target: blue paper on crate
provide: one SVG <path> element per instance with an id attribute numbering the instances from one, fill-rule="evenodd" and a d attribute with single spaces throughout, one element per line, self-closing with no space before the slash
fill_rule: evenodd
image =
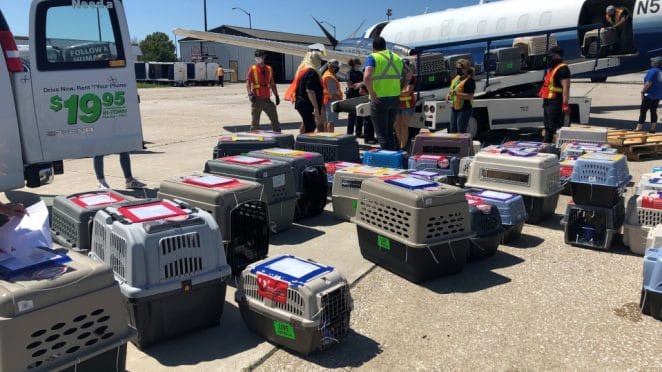
<path id="1" fill-rule="evenodd" d="M 407 178 L 388 179 L 384 181 L 390 184 L 412 190 L 425 188 L 430 187 L 438 186 L 437 182 L 430 182 L 419 178 L 409 177 L 405 177 Z"/>
<path id="2" fill-rule="evenodd" d="M 10 278 L 26 271 L 43 266 L 56 265 L 71 261 L 71 258 L 66 255 L 60 254 L 47 247 L 35 247 L 24 249 L 19 252 L 10 252 L 0 249 L 0 275 L 6 278 Z"/>
<path id="3" fill-rule="evenodd" d="M 268 276 L 288 282 L 293 287 L 297 287 L 303 285 L 312 279 L 324 273 L 331 272 L 335 269 L 331 267 L 322 265 L 298 258 L 298 257 L 288 255 L 275 258 L 265 262 L 257 266 L 250 271 L 254 274 L 264 274 Z"/>

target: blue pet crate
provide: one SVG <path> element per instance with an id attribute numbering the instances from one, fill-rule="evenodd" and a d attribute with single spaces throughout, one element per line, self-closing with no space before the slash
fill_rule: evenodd
<path id="1" fill-rule="evenodd" d="M 575 203 L 585 205 L 591 205 L 609 208 L 616 204 L 625 187 L 632 178 L 629 172 L 625 156 L 618 154 L 614 155 L 597 153 L 589 153 L 579 157 L 576 162 L 570 179 L 572 195 Z"/>
<path id="2" fill-rule="evenodd" d="M 647 249 L 644 259 L 643 282 L 640 305 L 643 314 L 649 315 L 659 320 L 662 320 L 662 247 Z"/>
<path id="3" fill-rule="evenodd" d="M 493 256 L 497 251 L 499 244 L 502 240 L 504 229 L 501 220 L 498 208 L 494 205 L 485 203 L 482 199 L 470 195 L 466 195 L 469 207 L 469 211 L 471 228 L 471 233 L 468 260 L 473 261 L 484 259 Z"/>
<path id="4" fill-rule="evenodd" d="M 528 217 L 523 199 L 521 195 L 491 190 L 475 189 L 466 189 L 467 193 L 497 207 L 500 215 L 501 221 L 505 229 L 503 236 L 503 242 L 508 242 L 514 240 L 520 236 L 524 223 Z"/>
<path id="5" fill-rule="evenodd" d="M 388 168 L 393 168 L 400 169 L 404 168 L 404 159 L 403 152 L 399 151 L 385 150 L 371 150 L 363 153 L 363 164 L 365 165 Z"/>

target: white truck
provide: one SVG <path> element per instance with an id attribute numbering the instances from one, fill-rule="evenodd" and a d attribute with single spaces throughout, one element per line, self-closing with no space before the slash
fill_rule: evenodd
<path id="1" fill-rule="evenodd" d="M 136 150 L 142 147 L 142 131 L 132 49 L 122 1 L 34 0 L 31 5 L 29 23 L 29 45 L 27 57 L 23 59 L 0 8 L 0 118 L 0 192 L 25 186 L 34 187 L 50 182 L 57 166 L 63 159 L 82 158 Z"/>

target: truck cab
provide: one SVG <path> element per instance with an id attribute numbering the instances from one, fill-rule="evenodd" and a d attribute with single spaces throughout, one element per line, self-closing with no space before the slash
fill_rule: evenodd
<path id="1" fill-rule="evenodd" d="M 34 0 L 30 6 L 29 48 L 19 51 L 0 8 L 0 133 L 0 191 L 23 187 L 27 183 L 31 188 L 49 181 L 53 172 L 53 165 L 65 159 L 82 158 L 136 150 L 142 147 L 142 132 L 134 67 L 134 59 L 126 19 L 121 1 Z"/>

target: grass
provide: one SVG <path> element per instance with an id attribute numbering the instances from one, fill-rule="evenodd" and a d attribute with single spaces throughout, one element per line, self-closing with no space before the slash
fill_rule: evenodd
<path id="1" fill-rule="evenodd" d="M 161 87 L 161 85 L 154 83 L 138 82 L 137 85 L 138 88 L 156 88 Z"/>

